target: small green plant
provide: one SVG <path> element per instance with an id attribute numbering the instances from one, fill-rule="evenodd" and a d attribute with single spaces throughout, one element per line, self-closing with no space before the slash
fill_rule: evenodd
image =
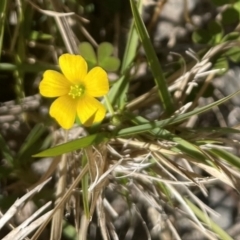
<path id="1" fill-rule="evenodd" d="M 92 46 L 89 42 L 83 42 L 79 45 L 79 49 L 81 54 L 86 60 L 88 64 L 89 69 L 91 69 L 96 66 L 99 66 L 109 72 L 114 72 L 118 70 L 120 66 L 120 60 L 116 57 L 112 56 L 114 49 L 113 45 L 111 43 L 105 42 L 101 43 L 97 48 L 97 55 L 95 52 Z"/>

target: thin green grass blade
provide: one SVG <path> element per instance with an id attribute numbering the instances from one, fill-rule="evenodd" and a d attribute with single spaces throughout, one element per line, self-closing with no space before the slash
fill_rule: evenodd
<path id="1" fill-rule="evenodd" d="M 132 21 L 132 22 L 128 37 L 127 46 L 126 46 L 123 58 L 120 72 L 123 74 L 127 69 L 129 66 L 133 61 L 136 55 L 138 44 L 138 36 L 134 23 L 134 21 Z M 142 11 L 142 0 L 139 0 L 138 2 L 137 11 L 140 12 Z"/>
<path id="2" fill-rule="evenodd" d="M 82 148 L 90 146 L 108 140 L 112 137 L 122 137 L 145 132 L 155 129 L 156 133 L 160 134 L 159 130 L 164 127 L 178 123 L 190 117 L 207 111 L 211 109 L 212 107 L 217 106 L 225 102 L 230 99 L 237 94 L 240 93 L 240 90 L 226 97 L 215 102 L 200 108 L 194 110 L 188 113 L 182 114 L 178 116 L 175 116 L 169 119 L 164 120 L 155 122 L 151 122 L 137 126 L 127 128 L 119 130 L 119 131 L 112 134 L 106 133 L 100 133 L 91 135 L 80 139 L 74 140 L 70 142 L 59 145 L 49 149 L 43 151 L 37 154 L 33 155 L 33 157 L 39 157 L 56 156 Z"/>
<path id="3" fill-rule="evenodd" d="M 120 110 L 121 109 L 125 106 L 125 104 L 127 101 L 127 96 L 126 94 L 128 90 L 129 84 L 129 80 L 127 76 L 129 74 L 125 73 L 126 74 L 122 75 L 112 87 L 108 95 L 110 101 L 113 107 L 115 107 Z"/>
<path id="4" fill-rule="evenodd" d="M 191 143 L 181 138 L 176 136 L 173 136 L 170 138 L 169 139 L 178 144 L 177 146 L 172 149 L 172 150 L 175 149 L 180 152 L 189 156 L 194 159 L 194 160 L 199 161 L 206 163 L 206 157 L 198 148 L 198 147 Z"/>
<path id="5" fill-rule="evenodd" d="M 89 201 L 88 193 L 89 183 L 89 173 L 88 173 L 84 175 L 81 181 L 82 185 L 82 197 L 83 201 L 84 211 L 85 214 L 87 219 L 90 219 Z M 82 158 L 82 167 L 83 169 L 86 165 L 88 161 L 87 156 L 87 154 L 85 150 Z"/>
<path id="6" fill-rule="evenodd" d="M 164 194 L 167 199 L 168 204 L 172 207 L 174 206 L 172 197 L 172 193 L 171 192 L 165 184 L 161 182 L 156 182 L 155 184 L 157 185 L 155 186 L 159 188 L 159 192 L 160 191 Z M 150 174 L 157 178 L 159 177 L 154 170 L 150 171 L 149 174 Z M 156 161 L 158 160 L 153 160 Z"/>
<path id="7" fill-rule="evenodd" d="M 101 143 L 101 142 L 109 140 L 109 134 L 107 133 L 97 133 L 99 134 L 95 134 L 84 137 L 80 139 L 75 140 L 59 145 L 49 149 L 43 151 L 37 154 L 33 155 L 33 157 L 40 157 L 55 156 L 63 154 L 69 152 L 74 151 L 78 149 L 84 148 L 89 146 Z"/>
<path id="8" fill-rule="evenodd" d="M 234 166 L 238 168 L 239 170 L 240 168 L 240 158 L 229 152 L 223 149 L 217 149 L 215 148 L 208 151 L 210 152 L 215 155 L 215 156 L 224 160 L 232 166 Z"/>
<path id="9" fill-rule="evenodd" d="M 161 128 L 175 124 L 187 119 L 191 117 L 192 116 L 200 114 L 209 110 L 215 106 L 217 106 L 227 101 L 236 95 L 240 93 L 240 90 L 236 92 L 215 102 L 194 110 L 190 112 L 183 114 L 171 117 L 171 118 L 159 121 L 153 122 L 149 122 L 149 123 L 123 129 L 119 130 L 117 134 L 115 135 L 118 137 L 122 137 L 131 135 L 145 132 L 151 130 L 155 128 Z"/>
<path id="10" fill-rule="evenodd" d="M 0 71 L 17 71 L 21 70 L 25 72 L 32 73 L 37 73 L 48 70 L 59 70 L 59 67 L 55 65 L 39 63 L 31 64 L 24 63 L 20 64 L 2 63 L 0 63 Z"/>
<path id="11" fill-rule="evenodd" d="M 131 7 L 133 15 L 136 28 L 140 39 L 143 45 L 148 62 L 150 68 L 152 72 L 158 91 L 159 96 L 162 103 L 167 114 L 170 115 L 174 112 L 174 107 L 172 98 L 168 89 L 164 75 L 157 57 L 153 47 L 147 31 L 138 11 L 136 6 L 134 0 L 130 0 Z"/>
<path id="12" fill-rule="evenodd" d="M 0 58 L 1 60 L 2 46 L 4 33 L 4 29 L 6 16 L 6 12 L 7 0 L 1 0 L 0 3 Z"/>
<path id="13" fill-rule="evenodd" d="M 177 143 L 177 145 L 171 149 L 173 151 L 180 152 L 187 155 L 196 160 L 204 163 L 204 164 L 208 163 L 208 159 L 205 155 L 199 148 L 199 147 L 174 134 L 167 130 L 162 128 L 153 128 L 155 129 L 148 131 L 156 138 L 158 138 Z M 132 121 L 138 124 L 142 124 L 150 121 L 140 116 L 136 116 L 138 117 L 132 117 Z"/>
<path id="14" fill-rule="evenodd" d="M 197 217 L 209 227 L 214 232 L 219 236 L 219 239 L 229 240 L 233 240 L 233 238 L 226 233 L 222 228 L 215 223 L 203 212 L 195 205 L 190 201 L 188 199 L 184 198 L 186 202 L 191 209 Z"/>
<path id="15" fill-rule="evenodd" d="M 121 67 L 120 72 L 122 76 L 113 86 L 110 91 L 108 96 L 113 106 L 118 106 L 118 109 L 122 109 L 125 105 L 127 101 L 126 96 L 127 98 L 127 93 L 129 86 L 129 82 L 128 73 L 130 69 L 130 65 L 131 65 L 136 55 L 138 44 L 138 36 L 133 22 L 132 22 L 130 30 L 128 36 L 127 44 L 125 50 Z M 138 0 L 138 11 L 141 11 L 142 7 L 142 0 Z"/>
<path id="16" fill-rule="evenodd" d="M 177 201 L 182 205 L 182 209 L 183 208 L 185 213 L 197 224 L 200 228 L 204 230 L 203 226 L 202 225 L 198 219 L 197 217 L 189 206 L 186 202 L 184 198 L 177 189 L 176 189 L 170 184 L 166 184 L 166 185 L 168 188 L 170 192 L 171 190 L 172 196 L 174 196 Z"/>
<path id="17" fill-rule="evenodd" d="M 14 159 L 10 150 L 7 143 L 6 142 L 1 134 L 0 135 L 0 150 L 3 156 L 6 160 L 9 165 L 9 166 L 13 166 L 14 162 Z"/>
<path id="18" fill-rule="evenodd" d="M 25 39 L 29 36 L 25 34 L 28 30 L 27 24 L 29 27 L 31 23 L 31 21 L 26 23 L 25 19 L 29 14 L 31 17 L 31 10 L 25 15 L 24 13 L 26 9 L 27 4 L 23 1 L 21 2 L 23 3 L 19 5 L 19 10 L 17 15 L 17 19 L 16 32 L 18 36 L 16 39 L 16 44 L 12 46 L 14 46 L 13 51 L 14 57 L 14 61 L 16 65 L 20 65 L 22 63 L 26 62 L 26 57 L 27 51 L 26 53 Z M 14 71 L 15 84 L 14 88 L 16 96 L 16 100 L 20 103 L 23 98 L 25 97 L 24 84 L 25 77 L 25 73 L 20 67 L 19 69 Z"/>
<path id="19" fill-rule="evenodd" d="M 21 162 L 24 161 L 26 157 L 27 156 L 31 155 L 31 154 L 35 148 L 36 143 L 40 140 L 40 144 L 42 144 L 41 137 L 45 133 L 46 129 L 46 127 L 41 124 L 36 124 L 29 134 L 24 142 L 21 147 L 17 155 L 17 157 Z M 38 143 L 37 145 L 39 145 Z M 21 160 L 22 158 L 22 161 Z"/>

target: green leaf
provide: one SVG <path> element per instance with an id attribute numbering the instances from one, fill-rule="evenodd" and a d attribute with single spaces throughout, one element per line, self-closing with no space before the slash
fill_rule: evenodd
<path id="1" fill-rule="evenodd" d="M 112 72 L 117 71 L 119 69 L 120 65 L 120 63 L 121 63 L 119 59 L 114 57 L 109 57 L 107 58 L 100 63 L 102 64 L 98 64 L 107 71 Z"/>
<path id="2" fill-rule="evenodd" d="M 210 228 L 214 232 L 218 235 L 219 239 L 229 240 L 233 240 L 224 230 L 211 220 L 206 213 L 202 211 L 195 205 L 190 201 L 188 199 L 184 198 L 189 207 L 190 207 L 196 216 Z"/>
<path id="3" fill-rule="evenodd" d="M 206 44 L 210 42 L 211 38 L 211 37 L 210 33 L 206 30 L 202 29 L 197 29 L 199 30 L 194 31 L 192 35 L 192 39 L 194 43 L 202 44 Z"/>
<path id="4" fill-rule="evenodd" d="M 224 36 L 222 40 L 220 41 L 223 42 L 230 41 L 239 40 L 240 36 L 240 33 L 238 32 L 232 32 Z"/>
<path id="5" fill-rule="evenodd" d="M 103 61 L 107 58 L 113 54 L 114 49 L 112 44 L 107 42 L 105 42 L 101 43 L 98 47 L 97 52 L 99 64 L 102 60 Z"/>
<path id="6" fill-rule="evenodd" d="M 237 1 L 233 4 L 234 9 L 236 9 L 240 15 L 240 1 L 239 0 Z"/>
<path id="7" fill-rule="evenodd" d="M 98 65 L 105 69 L 107 71 L 116 71 L 118 70 L 120 65 L 120 61 L 118 58 L 110 56 L 113 54 L 114 49 L 112 44 L 107 42 L 102 42 L 98 47 L 97 51 Z"/>
<path id="8" fill-rule="evenodd" d="M 119 110 L 123 109 L 127 101 L 127 93 L 129 85 L 129 80 L 127 72 L 126 74 L 122 75 L 116 82 L 110 90 L 108 94 L 109 101 L 111 102 L 112 106 L 117 107 L 115 108 Z"/>
<path id="9" fill-rule="evenodd" d="M 240 168 L 240 158 L 229 152 L 223 149 L 218 148 L 214 148 L 210 150 L 208 150 L 208 151 L 214 154 L 216 157 L 221 158 L 231 165 L 232 166 L 234 166 L 238 168 L 239 170 Z"/>
<path id="10" fill-rule="evenodd" d="M 239 63 L 240 61 L 240 47 L 233 47 L 229 49 L 225 52 L 225 54 L 224 55 L 229 58 L 232 62 L 237 63 Z"/>
<path id="11" fill-rule="evenodd" d="M 220 70 L 221 68 L 221 71 L 217 73 L 219 74 L 223 74 L 228 71 L 229 67 L 229 65 L 227 59 L 224 57 L 220 57 L 216 59 L 215 62 L 213 60 L 213 67 L 214 69 L 218 69 Z"/>
<path id="12" fill-rule="evenodd" d="M 174 112 L 174 107 L 172 98 L 170 92 L 168 91 L 168 87 L 162 70 L 155 51 L 153 47 L 149 36 L 145 26 L 136 6 L 134 0 L 130 0 L 131 7 L 133 15 L 136 28 L 140 39 L 143 45 L 148 62 L 150 68 L 156 85 L 157 87 L 159 97 L 167 114 L 170 115 Z"/>
<path id="13" fill-rule="evenodd" d="M 199 148 L 190 142 L 187 141 L 182 138 L 179 137 L 172 134 L 171 135 L 169 139 L 170 141 L 170 139 L 174 142 L 179 144 L 175 147 L 172 149 L 178 149 L 178 151 L 187 155 L 194 159 L 196 161 L 200 161 L 206 164 L 207 160 L 207 158 Z"/>
<path id="14" fill-rule="evenodd" d="M 223 29 L 221 25 L 216 21 L 211 21 L 208 25 L 208 30 L 211 36 L 211 42 L 212 44 L 216 44 L 220 42 L 223 36 Z"/>
<path id="15" fill-rule="evenodd" d="M 199 29 L 193 32 L 192 36 L 192 40 L 196 43 L 203 44 L 216 44 L 220 42 L 223 36 L 223 30 L 221 25 L 216 21 L 212 21 L 208 23 L 207 28 L 208 29 Z"/>
<path id="16" fill-rule="evenodd" d="M 228 7 L 230 8 L 226 8 L 222 13 L 222 21 L 221 19 L 222 24 L 226 25 L 235 24 L 233 23 L 238 23 L 239 21 L 239 12 L 237 11 L 238 10 L 232 7 Z"/>
<path id="17" fill-rule="evenodd" d="M 83 43 L 79 44 L 79 49 L 80 53 L 84 59 L 85 59 L 88 64 L 88 66 L 89 70 L 96 66 L 97 66 L 97 58 L 94 50 L 92 46 L 89 42 L 81 42 Z"/>
<path id="18" fill-rule="evenodd" d="M 83 148 L 97 144 L 98 144 L 109 139 L 107 133 L 97 133 L 99 134 L 95 134 L 84 137 L 80 139 L 75 140 L 62 144 L 59 145 L 43 151 L 37 154 L 33 155 L 33 157 L 40 157 L 57 156 L 65 153 L 70 152 Z"/>

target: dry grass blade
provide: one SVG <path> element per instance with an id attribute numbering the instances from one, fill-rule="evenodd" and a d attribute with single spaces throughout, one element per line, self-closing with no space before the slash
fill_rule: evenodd
<path id="1" fill-rule="evenodd" d="M 78 240 L 86 240 L 87 238 L 87 232 L 90 221 L 89 220 L 83 212 L 82 215 L 81 219 L 79 232 L 78 236 Z"/>
<path id="2" fill-rule="evenodd" d="M 166 222 L 173 235 L 175 240 L 181 240 L 181 238 L 177 232 L 177 231 L 169 219 L 167 219 Z"/>
<path id="3" fill-rule="evenodd" d="M 157 152 L 168 155 L 176 155 L 178 154 L 172 151 L 167 149 L 170 145 L 171 146 L 171 142 L 169 145 L 164 147 L 163 145 L 159 145 L 152 143 L 140 141 L 136 139 L 132 140 L 129 139 L 117 138 L 116 141 L 121 143 L 126 144 L 129 146 L 135 147 L 140 149 L 154 151 L 152 152 Z M 176 144 L 174 143 L 172 143 L 172 144 Z"/>
<path id="4" fill-rule="evenodd" d="M 196 224 L 203 230 L 201 231 L 206 231 L 204 227 L 195 215 L 191 209 L 184 200 L 179 192 L 173 187 L 169 184 L 166 184 L 169 189 L 171 192 L 182 205 L 185 210 Z"/>
<path id="5" fill-rule="evenodd" d="M 62 38 L 69 53 L 76 54 L 80 53 L 79 52 L 76 40 L 77 39 L 72 29 L 69 24 L 69 23 L 65 17 L 60 18 L 59 16 L 55 16 L 56 23 L 61 34 Z M 63 7 L 62 6 L 60 2 L 55 0 L 51 0 L 51 2 L 55 11 L 57 12 L 61 12 Z"/>
<path id="6" fill-rule="evenodd" d="M 44 10 L 39 7 L 33 2 L 29 0 L 26 1 L 29 2 L 32 6 L 33 7 L 40 12 L 46 15 L 54 17 L 62 17 L 71 16 L 75 14 L 74 12 L 62 13 L 57 12 L 48 10 Z"/>
<path id="7" fill-rule="evenodd" d="M 15 202 L 10 208 L 4 215 L 0 220 L 0 229 L 16 214 L 20 207 L 24 204 L 26 200 L 33 196 L 34 194 L 39 192 L 51 179 L 52 178 L 49 178 L 41 184 L 37 186 L 29 192 L 24 195 L 24 196 L 17 200 Z"/>
<path id="8" fill-rule="evenodd" d="M 119 215 L 113 208 L 109 202 L 105 197 L 103 200 L 103 204 L 104 208 L 110 216 L 114 219 L 116 219 Z"/>
<path id="9" fill-rule="evenodd" d="M 19 240 L 23 239 L 29 235 L 31 233 L 38 227 L 48 218 L 52 211 L 49 211 L 37 219 L 35 221 L 31 222 L 33 220 L 33 216 L 32 216 L 28 219 L 25 221 L 19 226 L 13 230 L 5 237 L 1 240 L 10 240 L 14 239 L 15 240 Z M 52 203 L 50 202 L 48 203 L 37 211 L 38 212 L 34 213 L 34 218 L 35 218 L 37 214 L 36 213 L 40 214 L 42 212 Z"/>
<path id="10" fill-rule="evenodd" d="M 121 165 L 122 162 L 124 158 L 121 158 L 119 161 L 112 166 L 97 179 L 95 179 L 95 180 L 89 188 L 89 190 L 90 192 L 94 190 L 94 189 L 98 187 L 98 185 L 99 183 L 101 187 L 102 183 L 103 180 L 103 182 L 106 181 L 108 175 L 116 168 L 120 165 Z"/>
<path id="11" fill-rule="evenodd" d="M 201 163 L 193 163 L 197 166 L 201 168 L 207 172 L 212 176 L 213 176 L 222 181 L 233 188 L 235 188 L 234 183 L 232 181 L 221 168 L 217 169 L 206 165 Z"/>
<path id="12" fill-rule="evenodd" d="M 103 144 L 96 148 L 92 147 L 86 148 L 85 151 L 88 160 L 90 176 L 91 178 L 91 185 L 89 189 L 88 190 L 91 194 L 90 216 L 90 218 L 91 218 L 98 203 L 101 194 L 103 189 L 106 187 L 107 179 L 107 175 L 103 179 L 104 171 L 109 168 L 108 167 L 106 159 L 107 153 L 107 146 Z M 86 239 L 87 237 L 87 230 L 91 219 L 87 219 L 87 216 L 83 215 L 82 216 L 81 224 L 79 234 L 79 239 Z M 105 230 L 105 228 L 101 228 L 106 225 L 101 225 L 101 218 L 100 220 L 100 226 L 102 234 L 104 238 L 104 239 L 108 239 Z M 101 179 L 98 179 L 100 175 Z"/>
<path id="13" fill-rule="evenodd" d="M 97 201 L 97 208 L 96 208 L 98 216 L 98 219 L 100 227 L 103 240 L 107 240 L 109 239 L 109 235 L 106 227 L 107 226 L 106 221 L 106 215 L 104 209 L 103 200 L 102 202 L 102 198 L 100 195 Z"/>
<path id="14" fill-rule="evenodd" d="M 59 163 L 60 159 L 59 155 L 58 157 L 54 158 L 50 165 L 48 169 L 42 176 L 38 182 L 32 186 L 31 187 L 30 189 L 36 188 L 35 187 L 43 182 L 51 176 L 56 169 Z"/>
<path id="15" fill-rule="evenodd" d="M 81 171 L 80 173 L 70 187 L 59 202 L 55 207 L 54 209 L 46 220 L 40 227 L 36 232 L 32 238 L 30 239 L 33 240 L 37 240 L 39 236 L 46 226 L 53 216 L 56 211 L 63 205 L 70 196 L 72 193 L 72 192 L 77 186 L 81 180 L 83 176 L 87 173 L 88 169 L 88 165 L 86 165 Z"/>
<path id="16" fill-rule="evenodd" d="M 31 222 L 44 211 L 52 204 L 52 202 L 48 202 L 39 209 L 32 215 L 27 219 L 19 226 L 18 227 L 18 228 L 23 229 L 27 227 L 29 225 L 30 225 Z"/>
<path id="17" fill-rule="evenodd" d="M 98 148 L 87 149 L 88 151 L 88 157 L 89 169 L 91 177 L 91 182 L 93 183 L 98 180 L 99 176 L 103 175 L 105 170 L 109 168 L 106 157 L 107 157 L 107 146 L 103 144 L 103 145 L 98 146 Z M 97 187 L 94 187 L 92 191 L 92 197 L 90 211 L 91 216 L 92 216 L 97 202 L 97 200 L 100 195 L 102 191 L 105 187 L 107 182 L 107 178 L 103 179 L 102 180 L 102 181 L 98 183 Z"/>
<path id="18" fill-rule="evenodd" d="M 206 236 L 207 239 L 212 240 L 218 240 L 218 237 L 216 236 L 217 235 L 207 229 L 205 230 L 207 231 L 202 231 L 202 230 L 195 222 L 191 221 L 190 220 L 190 224 L 192 224 L 194 228 L 195 228 L 205 236 Z"/>
<path id="19" fill-rule="evenodd" d="M 175 172 L 179 174 L 183 177 L 197 184 L 197 183 L 194 179 L 194 177 L 200 177 L 201 176 L 197 176 L 197 174 L 189 172 L 185 169 L 184 169 L 180 166 L 169 159 L 165 159 L 164 157 L 157 153 L 153 153 L 153 156 L 160 161 L 167 167 L 174 171 Z M 192 175 L 191 174 L 196 176 L 192 177 L 194 176 L 189 176 Z"/>
<path id="20" fill-rule="evenodd" d="M 59 164 L 59 178 L 57 182 L 56 196 L 56 200 L 55 205 L 57 205 L 61 200 L 65 192 L 66 186 L 66 181 L 67 167 L 67 163 L 68 159 L 66 154 L 64 154 Z M 64 206 L 65 205 L 61 205 L 54 215 L 52 220 L 51 235 L 51 239 L 53 240 L 57 239 L 61 239 L 61 235 L 63 222 Z"/>
<path id="21" fill-rule="evenodd" d="M 114 226 L 112 222 L 108 222 L 107 225 L 109 229 L 109 232 L 112 238 L 112 240 L 119 240 L 118 236 L 115 230 Z"/>

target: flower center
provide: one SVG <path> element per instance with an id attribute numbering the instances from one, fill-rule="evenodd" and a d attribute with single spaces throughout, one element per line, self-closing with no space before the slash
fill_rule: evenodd
<path id="1" fill-rule="evenodd" d="M 72 96 L 73 100 L 74 99 L 77 97 L 78 97 L 82 96 L 85 90 L 84 86 L 80 85 L 72 85 L 70 88 L 70 90 L 68 94 L 68 95 Z"/>

